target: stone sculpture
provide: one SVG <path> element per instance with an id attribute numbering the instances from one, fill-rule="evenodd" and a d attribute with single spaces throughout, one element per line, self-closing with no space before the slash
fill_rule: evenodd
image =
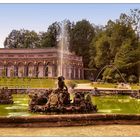
<path id="1" fill-rule="evenodd" d="M 13 100 L 12 95 L 11 89 L 10 91 L 7 87 L 2 87 L 4 88 L 0 89 L 0 104 L 13 104 Z"/>
<path id="2" fill-rule="evenodd" d="M 58 78 L 58 88 L 54 90 L 50 90 L 40 91 L 42 90 L 30 91 L 30 92 L 29 96 L 31 100 L 29 104 L 29 110 L 32 112 L 44 112 L 48 113 L 49 112 L 66 113 L 84 113 L 93 112 L 97 112 L 97 108 L 96 105 L 93 105 L 91 99 L 90 95 L 89 94 L 85 96 L 86 95 L 82 92 L 79 92 L 74 94 L 73 103 L 70 99 L 70 95 L 68 92 L 67 86 L 65 85 L 64 78 L 63 76 L 59 77 Z"/>

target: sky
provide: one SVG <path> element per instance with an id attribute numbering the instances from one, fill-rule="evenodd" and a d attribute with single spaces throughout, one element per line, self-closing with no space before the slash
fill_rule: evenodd
<path id="1" fill-rule="evenodd" d="M 42 31 L 47 31 L 48 26 L 52 24 L 53 22 L 58 21 L 62 21 L 66 19 L 68 19 L 75 22 L 80 20 L 85 19 L 96 25 L 105 25 L 109 19 L 113 20 L 118 19 L 121 13 L 129 13 L 130 9 L 139 8 L 140 10 L 140 3 L 138 4 L 106 4 L 108 3 L 102 4 L 78 4 L 59 4 L 61 3 L 55 4 L 32 4 L 16 4 L 12 3 L 14 4 L 0 4 L 0 48 L 4 48 L 3 43 L 5 39 L 12 30 L 14 29 L 18 30 L 23 29 L 33 30 L 37 32 Z"/>

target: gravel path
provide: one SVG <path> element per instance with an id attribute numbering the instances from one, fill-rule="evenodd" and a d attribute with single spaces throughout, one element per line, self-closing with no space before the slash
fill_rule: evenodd
<path id="1" fill-rule="evenodd" d="M 59 127 L 41 128 L 0 128 L 0 136 L 140 136 L 140 125 L 97 125 L 95 126 L 89 126 L 71 127 Z"/>

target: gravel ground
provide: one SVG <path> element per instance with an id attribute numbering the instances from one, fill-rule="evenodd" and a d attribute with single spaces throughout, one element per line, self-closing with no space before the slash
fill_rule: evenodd
<path id="1" fill-rule="evenodd" d="M 97 125 L 95 126 L 87 126 L 69 127 L 60 127 L 36 128 L 0 128 L 0 136 L 140 136 L 140 125 Z"/>

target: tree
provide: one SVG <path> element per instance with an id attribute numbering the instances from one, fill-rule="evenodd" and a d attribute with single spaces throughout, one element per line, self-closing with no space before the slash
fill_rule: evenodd
<path id="1" fill-rule="evenodd" d="M 95 60 L 97 69 L 98 68 L 105 66 L 105 65 L 109 65 L 110 63 L 110 44 L 108 40 L 108 37 L 104 35 L 103 36 L 99 38 L 100 39 L 96 41 L 96 53 Z"/>
<path id="2" fill-rule="evenodd" d="M 140 53 L 139 49 L 137 36 L 131 24 L 127 24 L 123 21 L 122 23 L 122 19 L 119 19 L 114 22 L 110 20 L 109 20 L 106 26 L 94 37 L 91 43 L 89 53 L 90 51 L 90 61 L 89 66 L 92 68 L 96 68 L 97 72 L 98 73 L 104 66 L 109 65 L 115 64 L 116 67 L 122 72 L 127 73 L 128 71 L 127 77 L 129 74 L 133 74 L 136 75 L 136 68 L 140 59 L 139 55 Z"/>
<path id="3" fill-rule="evenodd" d="M 79 21 L 74 25 L 73 26 L 71 30 L 71 36 L 70 40 L 71 40 L 70 46 L 70 50 L 71 52 L 75 52 L 77 56 L 78 55 L 83 57 L 83 63 L 85 68 L 88 68 L 89 58 L 89 48 L 92 38 L 93 40 L 94 35 L 95 35 L 93 26 L 91 25 L 89 21 L 85 20 L 81 20 L 83 21 Z"/>
<path id="4" fill-rule="evenodd" d="M 119 51 L 117 52 L 114 63 L 115 63 L 115 65 L 119 68 L 121 68 L 131 63 L 133 63 L 137 61 L 135 55 L 135 50 L 136 52 L 135 47 L 132 46 L 130 41 L 128 39 L 128 41 L 123 43 Z"/>
<path id="5" fill-rule="evenodd" d="M 12 30 L 12 31 L 5 40 L 4 43 L 5 48 L 36 48 L 40 47 L 39 38 L 38 34 L 34 31 L 31 31 L 22 29 L 20 30 Z"/>
<path id="6" fill-rule="evenodd" d="M 40 38 L 42 38 L 41 43 L 41 47 L 45 48 L 48 47 L 57 47 L 58 41 L 58 36 L 60 33 L 60 23 L 58 22 L 54 22 L 53 24 L 49 26 L 47 32 L 42 33 L 42 37 Z"/>
<path id="7" fill-rule="evenodd" d="M 137 33 L 138 37 L 140 34 L 140 9 L 130 9 L 130 13 L 128 15 L 124 13 L 121 14 L 120 17 L 121 22 L 125 23 L 127 25 L 131 25 L 136 33 Z"/>
<path id="8" fill-rule="evenodd" d="M 138 67 L 140 60 L 140 58 L 138 54 L 140 54 L 138 51 L 138 49 L 136 47 L 132 46 L 130 41 L 128 41 L 123 44 L 122 45 L 119 51 L 117 52 L 114 63 L 118 69 L 122 72 L 126 74 L 126 77 L 130 76 L 128 75 L 133 75 L 138 76 Z"/>

